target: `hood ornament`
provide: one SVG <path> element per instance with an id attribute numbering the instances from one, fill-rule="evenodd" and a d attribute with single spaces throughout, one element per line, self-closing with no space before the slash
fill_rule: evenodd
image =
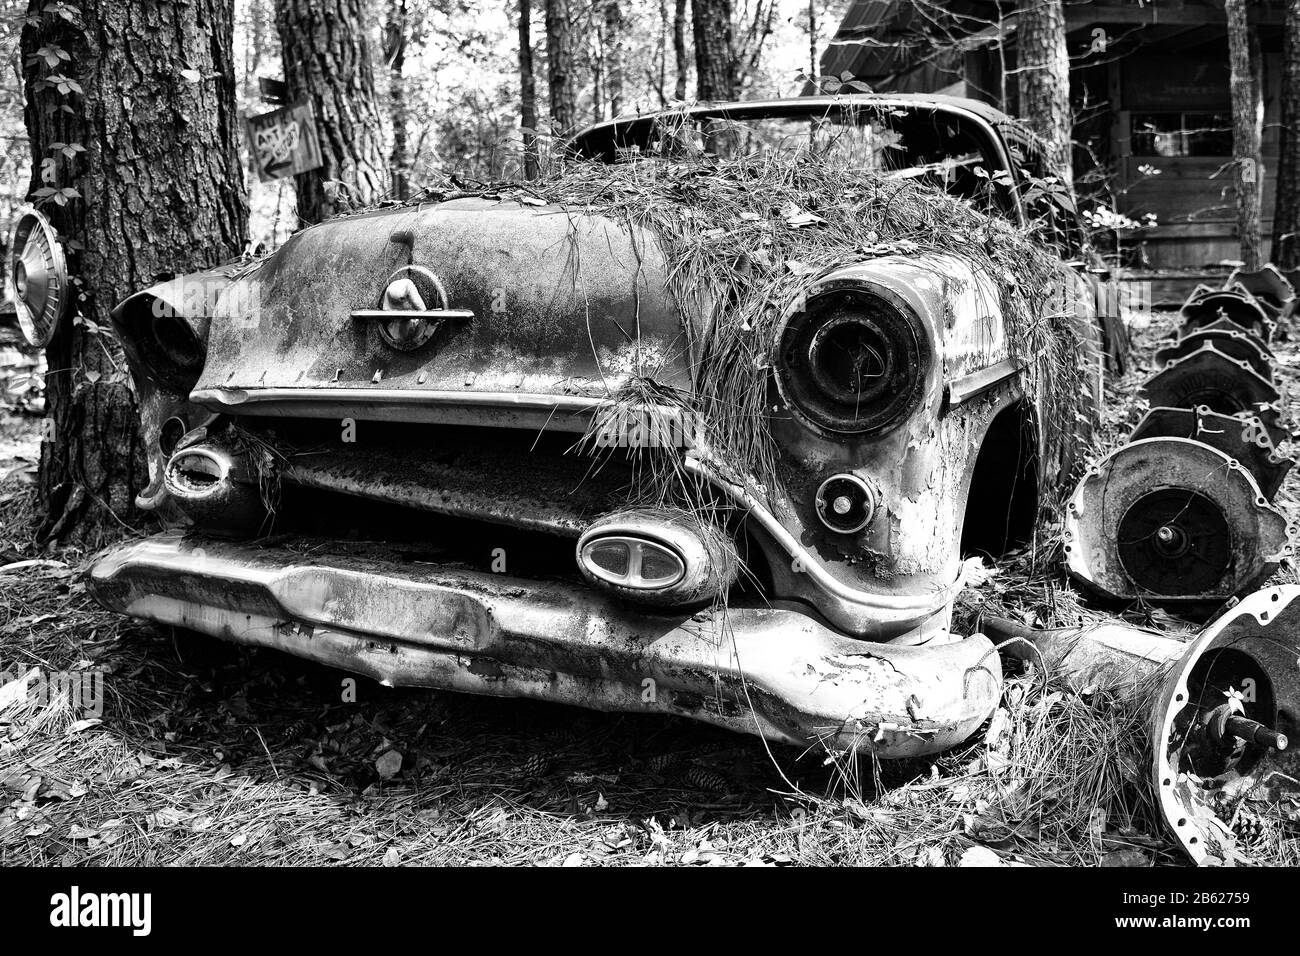
<path id="1" fill-rule="evenodd" d="M 429 342 L 448 321 L 468 321 L 475 317 L 471 310 L 449 308 L 449 300 L 444 287 L 436 275 L 426 268 L 412 265 L 400 268 L 391 276 L 385 288 L 379 308 L 354 310 L 351 315 L 354 320 L 378 321 L 381 338 L 391 347 L 405 351 L 415 350 Z"/>

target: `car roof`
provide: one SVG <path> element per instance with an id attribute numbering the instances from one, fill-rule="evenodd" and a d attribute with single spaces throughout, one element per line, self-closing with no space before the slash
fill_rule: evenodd
<path id="1" fill-rule="evenodd" d="M 913 105 L 942 107 L 951 111 L 975 116 L 1002 132 L 1017 129 L 1017 124 L 1010 116 L 989 104 L 975 99 L 939 94 L 903 93 L 850 93 L 749 101 L 729 101 L 630 113 L 588 126 L 574 135 L 573 142 L 601 131 L 639 121 L 658 115 L 683 114 L 690 115 L 744 114 L 776 109 L 793 109 L 806 108 L 812 111 L 836 106 L 873 105 Z"/>

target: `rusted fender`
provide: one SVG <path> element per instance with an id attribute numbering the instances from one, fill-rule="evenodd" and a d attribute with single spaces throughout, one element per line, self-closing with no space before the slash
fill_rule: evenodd
<path id="1" fill-rule="evenodd" d="M 639 612 L 580 585 L 509 577 L 344 553 L 340 545 L 311 555 L 198 537 L 163 534 L 117 547 L 98 558 L 88 575 L 88 589 L 108 609 L 250 645 L 270 647 L 376 679 L 386 685 L 431 687 L 481 694 L 542 699 L 603 710 L 676 714 L 779 741 L 900 758 L 939 752 L 963 741 L 991 714 L 1002 694 L 1001 669 L 993 644 L 982 636 L 909 646 L 868 643 L 839 634 L 796 611 L 771 608 L 734 608 L 688 615 Z"/>

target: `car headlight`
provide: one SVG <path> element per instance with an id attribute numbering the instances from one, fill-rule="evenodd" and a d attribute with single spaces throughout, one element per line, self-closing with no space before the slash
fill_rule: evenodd
<path id="1" fill-rule="evenodd" d="M 114 322 L 121 340 L 152 380 L 173 394 L 184 397 L 192 390 L 198 380 L 206 361 L 206 345 L 210 320 L 206 315 L 189 315 L 162 296 L 147 290 L 127 299 L 114 310 Z"/>
<path id="2" fill-rule="evenodd" d="M 197 382 L 205 363 L 207 322 L 206 317 L 192 317 L 179 314 L 160 300 L 155 300 L 147 316 L 142 316 L 136 343 L 142 358 L 157 379 L 179 395 L 187 395 Z"/>
<path id="3" fill-rule="evenodd" d="M 857 286 L 830 290 L 810 297 L 805 308 L 790 318 L 781 335 L 777 375 L 778 387 L 789 406 L 816 426 L 832 433 L 857 436 L 881 433 L 897 425 L 921 400 L 929 354 L 928 336 L 914 310 L 888 290 Z"/>

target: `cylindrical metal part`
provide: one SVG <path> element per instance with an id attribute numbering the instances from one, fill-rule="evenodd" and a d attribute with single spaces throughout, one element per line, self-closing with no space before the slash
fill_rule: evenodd
<path id="1" fill-rule="evenodd" d="M 1233 715 L 1228 717 L 1225 723 L 1225 729 L 1227 733 L 1253 744 L 1270 747 L 1278 751 L 1283 751 L 1287 749 L 1289 742 L 1285 735 L 1272 730 L 1261 723 L 1241 715 Z"/>

